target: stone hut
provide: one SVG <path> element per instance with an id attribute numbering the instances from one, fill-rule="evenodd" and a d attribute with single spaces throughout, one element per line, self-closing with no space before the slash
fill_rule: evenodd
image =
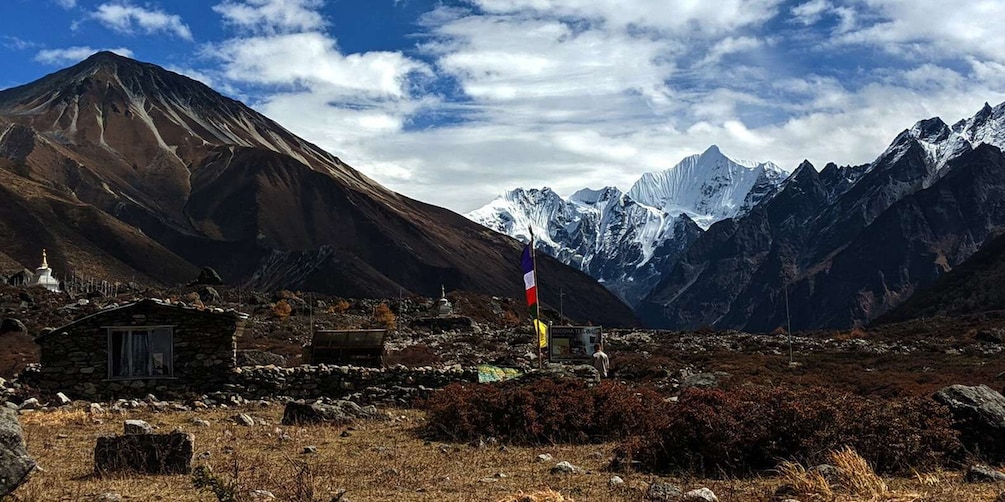
<path id="1" fill-rule="evenodd" d="M 236 365 L 236 346 L 247 316 L 233 311 L 203 310 L 146 299 L 139 302 L 102 310 L 35 338 L 41 350 L 41 365 L 38 385 L 43 392 L 63 392 L 72 398 L 142 396 L 148 394 L 175 396 L 219 390 L 231 381 Z"/>

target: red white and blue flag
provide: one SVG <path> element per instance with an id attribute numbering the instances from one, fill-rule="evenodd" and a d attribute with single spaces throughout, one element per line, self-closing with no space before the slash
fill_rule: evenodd
<path id="1" fill-rule="evenodd" d="M 521 258 L 521 263 L 528 307 L 532 318 L 537 318 L 537 290 L 534 266 L 534 261 L 532 255 L 531 246 L 527 245 L 524 249 Z"/>
<path id="2" fill-rule="evenodd" d="M 538 297 L 536 279 L 535 262 L 531 245 L 526 246 L 523 251 L 521 258 L 521 266 L 523 273 L 527 303 L 534 327 L 539 339 L 539 347 L 543 348 L 548 345 L 547 338 L 547 325 L 539 319 Z"/>

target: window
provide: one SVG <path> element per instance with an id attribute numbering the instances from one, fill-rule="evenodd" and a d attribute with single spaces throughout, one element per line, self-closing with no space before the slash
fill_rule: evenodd
<path id="1" fill-rule="evenodd" d="M 173 376 L 173 330 L 171 326 L 159 327 L 109 327 L 109 378 L 152 378 Z"/>

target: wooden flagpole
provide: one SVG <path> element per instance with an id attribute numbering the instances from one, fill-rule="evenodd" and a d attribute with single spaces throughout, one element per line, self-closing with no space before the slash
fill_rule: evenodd
<path id="1" fill-rule="evenodd" d="M 540 341 L 539 322 L 541 322 L 540 318 L 541 288 L 538 279 L 536 261 L 536 255 L 533 230 L 529 225 L 530 241 L 530 249 L 532 261 L 534 282 L 537 294 L 534 317 L 532 324 L 535 342 L 538 354 L 539 369 L 543 369 L 543 353 Z"/>

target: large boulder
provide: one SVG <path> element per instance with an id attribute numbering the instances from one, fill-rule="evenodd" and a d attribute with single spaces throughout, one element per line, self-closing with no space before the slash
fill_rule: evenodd
<path id="1" fill-rule="evenodd" d="M 960 439 L 966 448 L 990 463 L 997 464 L 1005 462 L 1005 396 L 984 385 L 974 386 L 953 385 L 942 389 L 935 393 L 934 399 L 949 408 L 953 416 L 954 426 L 960 433 Z"/>
<path id="2" fill-rule="evenodd" d="M 211 267 L 206 267 L 201 270 L 199 275 L 193 284 L 196 285 L 202 285 L 215 286 L 224 284 L 223 280 L 217 272 Z"/>
<path id="3" fill-rule="evenodd" d="M 167 434 L 134 434 L 119 436 L 98 437 L 94 452 L 95 471 L 98 475 L 115 472 L 132 472 L 148 474 L 191 474 L 194 451 L 194 437 L 191 433 L 174 432 Z"/>
<path id="4" fill-rule="evenodd" d="M 28 455 L 20 426 L 18 422 L 16 412 L 8 408 L 0 407 L 0 498 L 9 494 L 26 481 L 29 475 L 36 466 L 34 460 Z"/>
<path id="5" fill-rule="evenodd" d="M 374 406 L 362 407 L 352 401 L 340 400 L 331 403 L 316 402 L 312 403 L 292 401 L 287 403 L 282 420 L 282 424 L 287 425 L 321 424 L 340 425 L 346 425 L 360 419 L 373 419 L 381 417 Z"/>
<path id="6" fill-rule="evenodd" d="M 12 318 L 7 318 L 0 321 L 0 335 L 11 333 L 18 333 L 27 334 L 27 328 L 20 320 Z"/>

